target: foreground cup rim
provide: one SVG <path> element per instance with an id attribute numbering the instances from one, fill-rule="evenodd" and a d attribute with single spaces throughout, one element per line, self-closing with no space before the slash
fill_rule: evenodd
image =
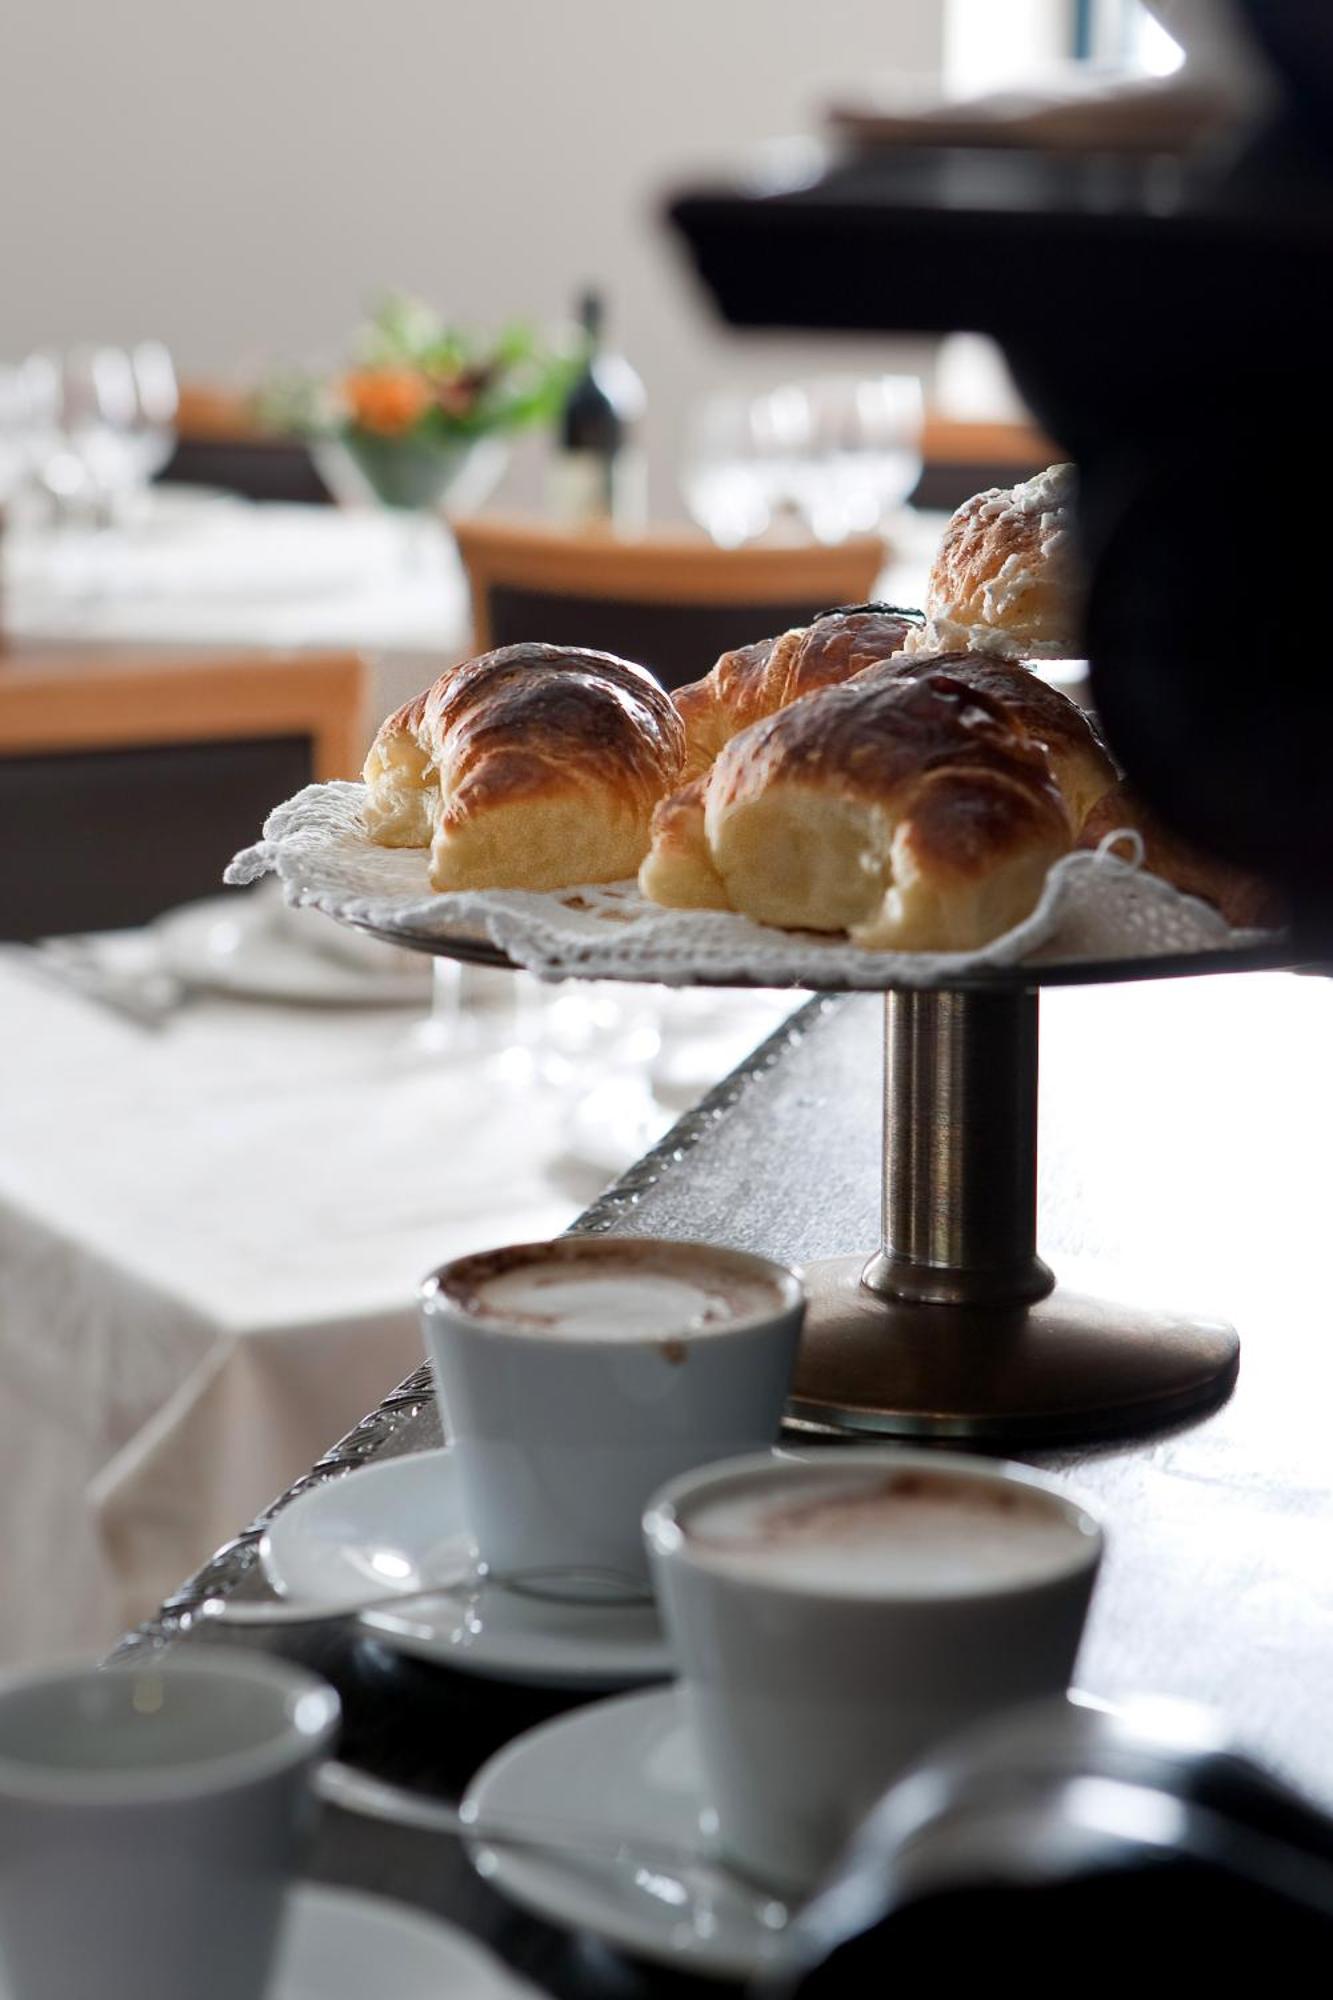
<path id="1" fill-rule="evenodd" d="M 275 1656 L 220 1647 L 197 1648 L 192 1654 L 139 1663 L 69 1662 L 49 1669 L 0 1674 L 0 1799 L 74 1806 L 128 1806 L 179 1802 L 241 1790 L 314 1759 L 330 1745 L 340 1722 L 341 1706 L 333 1686 L 305 1669 Z M 102 1686 L 112 1678 L 237 1684 L 241 1682 L 281 1698 L 270 1738 L 244 1749 L 224 1749 L 158 1766 L 66 1767 L 12 1756 L 3 1746 L 4 1717 L 10 1698 L 38 1689 L 68 1689 Z"/>
<path id="2" fill-rule="evenodd" d="M 676 1477 L 651 1497 L 642 1519 L 643 1534 L 650 1556 L 664 1563 L 675 1563 L 736 1589 L 796 1601 L 865 1608 L 887 1605 L 935 1606 L 1024 1595 L 1065 1584 L 1096 1569 L 1104 1553 L 1105 1537 L 1100 1524 L 1081 1504 L 1032 1467 L 1016 1462 L 932 1450 L 833 1446 L 790 1451 L 784 1457 L 755 1451 L 720 1460 Z M 732 1478 L 779 1472 L 784 1462 L 825 1471 L 861 1466 L 885 1470 L 939 1472 L 970 1479 L 981 1485 L 1020 1485 L 1048 1501 L 1072 1529 L 1069 1562 L 1030 1577 L 1009 1577 L 944 1592 L 908 1587 L 889 1587 L 875 1591 L 851 1591 L 831 1583 L 765 1576 L 713 1562 L 691 1551 L 680 1517 L 683 1504 Z"/>
<path id="3" fill-rule="evenodd" d="M 462 1325 L 511 1341 L 528 1341 L 549 1348 L 552 1334 L 499 1319 L 483 1321 L 444 1288 L 445 1276 L 468 1264 L 506 1255 L 539 1258 L 544 1252 L 576 1261 L 585 1253 L 592 1259 L 626 1249 L 660 1250 L 671 1255 L 694 1251 L 727 1260 L 774 1286 L 778 1295 L 771 1305 L 702 1331 L 690 1330 L 692 1338 L 721 1341 L 732 1335 L 748 1332 L 805 1307 L 807 1297 L 801 1267 L 785 1263 L 764 1254 L 705 1239 L 649 1236 L 582 1235 L 567 1233 L 559 1237 L 498 1246 L 449 1259 L 430 1272 L 417 1289 L 422 1312 L 432 1317 L 448 1316 Z M 560 1333 L 561 1348 L 584 1348 L 604 1353 L 608 1343 L 604 1337 Z M 673 1334 L 659 1332 L 645 1338 L 644 1345 L 658 1345 Z"/>

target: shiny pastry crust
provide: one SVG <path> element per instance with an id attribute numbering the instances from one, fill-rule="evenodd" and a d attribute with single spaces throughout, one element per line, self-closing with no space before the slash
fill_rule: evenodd
<path id="1" fill-rule="evenodd" d="M 902 950 L 967 950 L 986 942 L 1025 917 L 1038 899 L 1048 866 L 1071 844 L 1068 819 L 1041 746 L 989 696 L 940 671 L 920 679 L 864 676 L 792 704 L 730 742 L 701 786 L 707 855 L 732 907 L 758 921 L 798 929 L 849 931 L 858 944 Z M 655 830 L 683 851 L 696 845 L 696 825 L 663 809 Z M 656 840 L 640 884 L 651 896 L 667 861 Z"/>
<path id="2" fill-rule="evenodd" d="M 366 831 L 385 846 L 430 846 L 430 881 L 437 890 L 508 887 L 544 890 L 632 876 L 646 852 L 653 805 L 680 780 L 684 751 L 684 729 L 667 695 L 644 669 L 605 653 L 522 643 L 456 665 L 381 726 L 364 767 Z"/>
<path id="3" fill-rule="evenodd" d="M 1121 780 L 1101 798 L 1085 820 L 1077 845 L 1094 850 L 1110 835 L 1121 830 L 1134 830 L 1143 842 L 1143 868 L 1185 893 L 1210 902 L 1233 928 L 1278 928 L 1286 921 L 1287 909 L 1279 891 L 1261 877 L 1234 867 L 1201 850 L 1166 827 Z"/>
<path id="4" fill-rule="evenodd" d="M 1084 585 L 1075 538 L 1076 475 L 1072 465 L 1058 465 L 1011 489 L 992 489 L 976 495 L 957 510 L 947 526 L 929 579 L 925 631 L 911 642 L 912 648 L 935 652 L 961 648 L 1036 658 L 1081 658 Z"/>
<path id="5" fill-rule="evenodd" d="M 905 655 L 865 670 L 858 680 L 884 679 L 891 681 L 919 680 L 943 671 L 965 686 L 998 702 L 1007 718 L 1044 746 L 1055 781 L 1065 802 L 1072 833 L 1076 834 L 1097 802 L 1116 782 L 1117 771 L 1096 729 L 1083 708 L 1018 662 L 987 654 L 955 652 L 932 655 Z"/>
<path id="6" fill-rule="evenodd" d="M 841 684 L 872 663 L 897 653 L 922 623 L 921 614 L 888 606 L 869 605 L 841 608 L 826 613 L 809 625 L 722 655 L 706 678 L 676 691 L 672 698 L 685 726 L 687 743 L 685 775 L 688 781 L 704 772 L 728 741 L 743 730 L 818 688 Z"/>

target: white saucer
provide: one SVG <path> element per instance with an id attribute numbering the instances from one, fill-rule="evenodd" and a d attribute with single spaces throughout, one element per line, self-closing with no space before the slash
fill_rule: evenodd
<path id="1" fill-rule="evenodd" d="M 189 984 L 252 998 L 331 1006 L 408 1004 L 423 1008 L 430 1002 L 431 960 L 365 939 L 365 960 L 320 949 L 323 931 L 332 931 L 330 920 L 313 910 L 292 910 L 262 891 L 250 895 L 213 897 L 181 907 L 155 922 L 152 933 L 162 966 Z"/>
<path id="2" fill-rule="evenodd" d="M 304 1884 L 289 1896 L 284 1934 L 271 1987 L 271 2000 L 363 2000 L 370 1993 L 391 1993 L 395 2000 L 438 2000 L 446 1992 L 452 2000 L 536 2000 L 535 1991 L 462 1930 L 407 1906 L 384 1899 Z"/>
<path id="3" fill-rule="evenodd" d="M 360 1623 L 400 1651 L 458 1670 L 509 1682 L 596 1690 L 621 1688 L 669 1678 L 675 1669 L 653 1605 L 586 1605 L 539 1600 L 480 1582 L 458 1587 L 437 1605 L 391 1609 L 394 1596 L 428 1588 L 434 1579 L 452 1576 L 473 1549 L 463 1522 L 453 1456 L 447 1448 L 378 1462 L 307 1490 L 274 1516 L 260 1546 L 268 1579 L 281 1595 L 315 1603 L 340 1604 L 383 1588 L 385 1607 L 363 1614 Z"/>
<path id="4" fill-rule="evenodd" d="M 749 1978 L 779 1954 L 783 1932 L 763 1926 L 753 1892 L 739 1888 L 731 1893 L 712 1868 L 685 1886 L 668 1871 L 632 1862 L 633 1836 L 698 1847 L 702 1860 L 708 1856 L 697 1754 L 677 1688 L 627 1695 L 573 1711 L 517 1737 L 483 1766 L 466 1792 L 464 1805 L 484 1815 L 506 1813 L 606 1828 L 627 1835 L 628 1856 L 602 1864 L 581 1851 L 565 1859 L 550 1852 L 467 1843 L 477 1871 L 522 1906 L 567 1928 L 581 1928 L 644 1959 L 723 1978 Z"/>
<path id="5" fill-rule="evenodd" d="M 364 2000 L 368 1993 L 391 1993 L 395 2000 L 487 2000 L 537 2000 L 536 1992 L 461 1929 L 407 1906 L 379 1898 L 304 1883 L 289 1892 L 277 1958 L 267 1992 L 269 2000 Z M 10 1991 L 0 1970 L 0 2000 Z"/>

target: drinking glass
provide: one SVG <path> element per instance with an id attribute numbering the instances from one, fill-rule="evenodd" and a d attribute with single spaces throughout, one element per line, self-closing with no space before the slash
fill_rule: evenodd
<path id="1" fill-rule="evenodd" d="M 29 417 L 21 370 L 11 365 L 0 365 L 0 509 L 23 484 L 29 465 Z"/>
<path id="2" fill-rule="evenodd" d="M 916 377 L 827 375 L 791 387 L 804 406 L 805 422 L 800 468 L 799 503 L 812 532 L 821 543 L 835 543 L 855 535 L 877 532 L 906 500 L 921 476 L 922 388 Z"/>
<path id="3" fill-rule="evenodd" d="M 128 352 L 135 393 L 135 416 L 130 439 L 138 485 L 145 487 L 168 462 L 175 447 L 175 423 L 180 402 L 175 370 L 168 348 L 158 340 L 141 341 Z"/>
<path id="4" fill-rule="evenodd" d="M 60 425 L 65 447 L 82 474 L 73 485 L 74 496 L 101 522 L 109 521 L 118 499 L 136 482 L 134 437 L 138 404 L 133 369 L 128 354 L 121 348 L 80 346 L 66 353 L 60 370 Z"/>
<path id="5" fill-rule="evenodd" d="M 720 547 L 737 547 L 763 533 L 771 521 L 770 496 L 760 433 L 755 421 L 754 402 L 748 397 L 721 393 L 710 397 L 702 404 L 691 422 L 680 482 L 691 515 Z"/>

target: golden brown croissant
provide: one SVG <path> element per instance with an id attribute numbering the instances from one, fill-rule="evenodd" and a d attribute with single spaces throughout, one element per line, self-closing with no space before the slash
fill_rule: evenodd
<path id="1" fill-rule="evenodd" d="M 1072 465 L 1058 465 L 1011 489 L 989 489 L 964 502 L 947 525 L 929 580 L 925 631 L 911 642 L 912 648 L 935 652 L 961 648 L 1043 659 L 1082 658 L 1083 577 L 1076 546 L 1075 523 L 1076 477 Z"/>
<path id="2" fill-rule="evenodd" d="M 961 684 L 999 703 L 1006 716 L 1044 746 L 1054 777 L 1066 805 L 1072 833 L 1077 834 L 1094 805 L 1116 782 L 1116 769 L 1088 715 L 1076 702 L 1045 682 L 1019 662 L 988 654 L 956 652 L 933 655 L 918 654 L 902 656 L 866 669 L 858 679 L 919 680 L 942 671 Z"/>
<path id="3" fill-rule="evenodd" d="M 430 881 L 437 890 L 502 887 L 544 890 L 632 876 L 646 852 L 653 806 L 681 778 L 685 731 L 667 695 L 644 669 L 606 653 L 521 643 L 457 665 L 382 724 L 366 762 L 364 823 L 371 838 L 385 846 L 430 846 Z"/>
<path id="4" fill-rule="evenodd" d="M 703 773 L 731 737 L 815 689 L 842 683 L 872 663 L 897 653 L 923 621 L 920 613 L 885 605 L 842 607 L 823 614 L 809 626 L 723 654 L 705 679 L 674 691 L 673 700 L 685 726 L 687 743 L 685 776 L 689 780 Z"/>
<path id="5" fill-rule="evenodd" d="M 639 878 L 645 894 L 665 902 L 664 886 L 682 891 L 672 902 L 715 904 L 708 877 L 720 884 L 731 907 L 761 922 L 799 929 L 848 930 L 860 945 L 903 950 L 965 950 L 987 942 L 1031 913 L 1051 863 L 1071 845 L 1068 818 L 1041 744 L 993 698 L 940 669 L 919 679 L 868 675 L 794 703 L 731 741 L 698 787 L 663 804 L 654 822 L 654 845 Z"/>
<path id="6" fill-rule="evenodd" d="M 650 847 L 638 873 L 640 890 L 649 900 L 671 908 L 731 908 L 727 891 L 712 862 L 705 825 L 705 800 L 709 776 L 705 773 L 662 801 L 653 812 Z"/>
<path id="7" fill-rule="evenodd" d="M 1108 835 L 1126 828 L 1137 832 L 1143 844 L 1143 868 L 1184 892 L 1213 904 L 1233 928 L 1273 928 L 1285 923 L 1288 913 L 1281 893 L 1264 878 L 1225 862 L 1201 850 L 1164 825 L 1122 781 L 1104 795 L 1085 820 L 1077 845 L 1095 850 Z"/>

